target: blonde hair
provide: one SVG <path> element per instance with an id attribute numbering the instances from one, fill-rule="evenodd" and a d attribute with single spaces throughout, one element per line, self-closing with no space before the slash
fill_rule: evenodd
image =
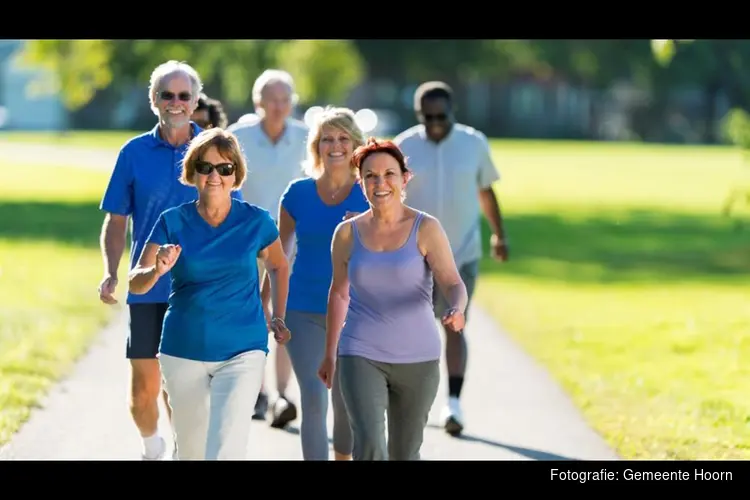
<path id="1" fill-rule="evenodd" d="M 202 160 L 203 156 L 211 147 L 215 147 L 220 155 L 230 161 L 235 166 L 233 191 L 240 189 L 246 178 L 247 168 L 240 144 L 234 134 L 219 127 L 214 127 L 203 131 L 192 140 L 183 160 L 183 167 L 180 182 L 186 185 L 195 186 L 194 178 L 196 171 L 196 164 Z"/>
<path id="2" fill-rule="evenodd" d="M 307 158 L 304 162 L 303 169 L 306 175 L 313 178 L 318 178 L 322 174 L 323 166 L 319 151 L 319 145 L 324 127 L 334 127 L 348 134 L 353 142 L 353 150 L 365 144 L 365 135 L 357 124 L 355 118 L 354 112 L 348 108 L 327 106 L 316 118 L 308 136 L 307 153 Z M 352 164 L 352 168 L 355 172 L 357 169 Z"/>

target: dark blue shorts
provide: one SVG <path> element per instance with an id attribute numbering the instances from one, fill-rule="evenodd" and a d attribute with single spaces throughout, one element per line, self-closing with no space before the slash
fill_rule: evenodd
<path id="1" fill-rule="evenodd" d="M 164 317 L 168 307 L 168 303 L 142 303 L 142 304 L 129 304 L 129 332 L 126 349 L 126 355 L 127 359 L 156 359 L 160 343 Z"/>

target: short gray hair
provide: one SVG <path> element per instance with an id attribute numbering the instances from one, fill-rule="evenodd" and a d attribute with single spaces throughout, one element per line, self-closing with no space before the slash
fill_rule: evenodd
<path id="1" fill-rule="evenodd" d="M 298 100 L 298 95 L 295 93 L 293 77 L 286 71 L 277 69 L 266 69 L 255 81 L 252 90 L 252 95 L 253 103 L 257 105 L 260 103 L 262 96 L 262 92 L 269 86 L 276 83 L 282 83 L 287 86 L 290 93 L 293 105 L 296 105 Z"/>
<path id="2" fill-rule="evenodd" d="M 199 96 L 203 89 L 203 83 L 197 71 L 187 63 L 175 60 L 171 60 L 157 66 L 153 71 L 150 78 L 149 93 L 149 100 L 152 111 L 158 116 L 158 108 L 156 107 L 157 95 L 164 79 L 175 74 L 180 73 L 185 75 L 190 79 L 192 87 L 192 94 L 194 102 L 197 102 Z"/>

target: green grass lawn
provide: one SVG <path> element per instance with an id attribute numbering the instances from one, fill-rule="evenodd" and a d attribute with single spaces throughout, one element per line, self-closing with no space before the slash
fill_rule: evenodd
<path id="1" fill-rule="evenodd" d="M 496 141 L 493 145 L 494 157 L 504 178 L 497 190 L 504 208 L 512 260 L 503 265 L 485 261 L 476 298 L 528 352 L 544 364 L 566 389 L 592 425 L 625 458 L 673 459 L 750 458 L 750 364 L 750 304 L 747 298 L 747 282 L 750 269 L 750 240 L 748 232 L 739 232 L 719 214 L 726 194 L 745 171 L 735 150 L 718 148 Z"/>
<path id="2" fill-rule="evenodd" d="M 119 150 L 126 141 L 143 132 L 127 131 L 73 131 L 62 133 L 54 132 L 0 131 L 0 143 L 7 142 L 41 144 L 52 144 L 64 146 L 86 147 L 102 149 Z"/>
<path id="3" fill-rule="evenodd" d="M 102 275 L 102 262 L 98 248 L 98 234 L 103 219 L 97 205 L 109 177 L 106 173 L 40 165 L 33 168 L 34 182 L 5 182 L 0 185 L 0 312 L 0 445 L 4 444 L 26 419 L 50 386 L 73 366 L 73 362 L 83 353 L 93 337 L 115 310 L 99 302 L 96 288 Z M 13 162 L 6 158 L 0 161 L 0 168 L 13 169 Z M 121 276 L 125 276 L 126 268 L 123 264 Z"/>

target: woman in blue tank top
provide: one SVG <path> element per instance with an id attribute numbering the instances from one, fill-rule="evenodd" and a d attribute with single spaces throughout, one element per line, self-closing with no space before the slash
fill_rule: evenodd
<path id="1" fill-rule="evenodd" d="M 292 270 L 286 316 L 286 323 L 295 334 L 286 346 L 300 388 L 302 421 L 300 431 L 304 460 L 329 460 L 329 450 L 327 423 L 328 391 L 316 374 L 325 350 L 325 325 L 328 290 L 332 279 L 331 243 L 335 227 L 352 212 L 362 213 L 370 207 L 358 182 L 357 171 L 352 164 L 352 156 L 355 149 L 364 143 L 364 136 L 355 121 L 353 112 L 345 108 L 329 108 L 319 115 L 316 124 L 311 127 L 308 137 L 308 164 L 306 170 L 308 177 L 291 182 L 281 197 L 279 212 L 279 232 L 286 254 L 290 258 L 296 235 L 296 250 Z M 352 452 L 352 438 L 347 415 L 336 383 L 332 392 L 334 418 L 333 439 L 334 454 L 337 460 L 349 460 Z"/>
<path id="2" fill-rule="evenodd" d="M 447 236 L 438 220 L 404 204 L 404 191 L 410 175 L 403 154 L 393 142 L 371 139 L 354 153 L 353 162 L 357 167 L 371 209 L 337 226 L 332 245 L 333 277 L 328 299 L 325 356 L 319 370 L 319 376 L 329 388 L 338 381 L 353 433 L 353 460 L 418 460 L 428 416 L 436 395 L 440 378 L 441 337 L 434 316 L 432 300 L 433 276 L 450 306 L 441 322 L 459 335 L 465 323 L 464 314 L 468 300 L 466 288 L 460 277 Z M 388 444 L 385 438 L 385 416 L 388 411 Z"/>

